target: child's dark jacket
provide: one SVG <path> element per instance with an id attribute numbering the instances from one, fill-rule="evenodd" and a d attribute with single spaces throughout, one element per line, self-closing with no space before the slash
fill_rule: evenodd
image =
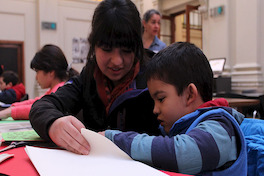
<path id="1" fill-rule="evenodd" d="M 21 83 L 20 83 L 16 85 L 11 87 L 4 90 L 0 93 L 0 102 L 2 102 L 6 104 L 11 104 L 15 102 L 20 101 L 20 100 L 25 94 L 25 88 L 23 84 Z"/>

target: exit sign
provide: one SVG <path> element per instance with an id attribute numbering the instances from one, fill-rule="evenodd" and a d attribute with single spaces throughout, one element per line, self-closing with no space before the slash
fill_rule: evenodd
<path id="1" fill-rule="evenodd" d="M 57 26 L 55 22 L 42 22 L 42 29 L 47 30 L 56 30 L 56 26 Z"/>
<path id="2" fill-rule="evenodd" d="M 224 6 L 219 6 L 217 7 L 211 8 L 210 11 L 210 15 L 211 17 L 215 17 L 219 16 L 224 15 L 224 10 L 225 10 Z"/>

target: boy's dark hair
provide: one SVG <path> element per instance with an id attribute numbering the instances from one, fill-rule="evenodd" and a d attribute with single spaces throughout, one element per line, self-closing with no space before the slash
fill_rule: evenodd
<path id="1" fill-rule="evenodd" d="M 113 47 L 125 47 L 131 49 L 135 54 L 135 63 L 139 59 L 143 59 L 144 52 L 142 39 L 141 38 L 141 20 L 140 15 L 134 3 L 129 0 L 103 0 L 97 7 L 94 12 L 92 23 L 92 27 L 91 32 L 88 38 L 88 40 L 90 47 L 88 55 L 88 61 L 92 59 L 93 60 L 95 56 L 95 46 L 104 46 L 112 48 Z"/>
<path id="2" fill-rule="evenodd" d="M 13 86 L 17 84 L 18 84 L 19 79 L 17 74 L 15 72 L 11 71 L 4 71 L 1 75 L 0 77 L 3 77 L 3 81 L 7 84 L 11 82 Z"/>
<path id="3" fill-rule="evenodd" d="M 31 66 L 30 64 L 31 69 L 37 70 L 41 70 L 45 72 L 55 71 L 55 73 L 56 77 L 63 81 L 64 80 L 77 74 L 78 74 L 78 72 L 71 68 L 69 68 L 68 63 L 64 54 L 62 50 L 57 46 L 50 44 L 46 44 L 48 45 L 43 46 L 35 55 L 31 62 Z"/>
<path id="4" fill-rule="evenodd" d="M 200 49 L 193 44 L 186 42 L 178 42 L 171 45 L 157 53 L 152 59 L 149 63 L 147 67 L 146 74 L 147 82 L 151 79 L 157 79 L 169 84 L 174 85 L 179 95 L 181 95 L 186 87 L 191 83 L 195 84 L 204 102 L 212 100 L 213 82 L 213 73 L 207 58 Z"/>

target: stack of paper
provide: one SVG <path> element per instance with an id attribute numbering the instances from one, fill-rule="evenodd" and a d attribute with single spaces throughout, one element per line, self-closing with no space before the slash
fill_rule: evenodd
<path id="1" fill-rule="evenodd" d="M 0 121 L 0 133 L 9 132 L 20 131 L 31 130 L 33 129 L 29 121 L 30 120 L 13 120 L 10 116 L 9 118 L 1 120 Z"/>

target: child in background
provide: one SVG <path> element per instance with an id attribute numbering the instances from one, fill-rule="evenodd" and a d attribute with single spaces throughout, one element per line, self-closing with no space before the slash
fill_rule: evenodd
<path id="1" fill-rule="evenodd" d="M 35 55 L 31 62 L 31 67 L 36 73 L 36 79 L 42 89 L 46 89 L 49 88 L 44 95 L 48 95 L 56 91 L 59 87 L 63 86 L 66 80 L 71 77 L 78 74 L 78 72 L 68 66 L 68 63 L 65 56 L 63 52 L 59 47 L 54 45 L 49 44 L 42 47 Z M 32 105 L 35 101 L 39 100 L 42 96 L 31 99 L 21 102 L 14 103 L 8 108 L 0 111 L 0 120 L 11 116 L 14 120 L 23 119 L 29 119 L 29 113 Z"/>
<path id="2" fill-rule="evenodd" d="M 154 101 L 154 107 L 153 111 L 160 122 L 161 136 L 151 136 L 134 132 L 123 132 L 115 130 L 108 130 L 100 133 L 111 140 L 134 159 L 164 170 L 179 172 L 187 174 L 216 175 L 232 175 L 247 176 L 247 159 L 245 147 L 245 140 L 239 125 L 243 121 L 244 116 L 235 110 L 229 107 L 227 101 L 223 98 L 212 100 L 213 73 L 206 57 L 201 50 L 194 45 L 189 43 L 180 42 L 171 45 L 161 51 L 153 57 L 148 66 L 146 71 L 147 83 L 150 94 Z"/>
<path id="3" fill-rule="evenodd" d="M 19 101 L 25 94 L 25 88 L 23 84 L 18 82 L 19 80 L 18 76 L 15 72 L 11 71 L 4 71 L 0 76 L 0 88 L 2 92 L 0 94 L 0 102 L 2 102 L 6 104 L 10 104 Z"/>

